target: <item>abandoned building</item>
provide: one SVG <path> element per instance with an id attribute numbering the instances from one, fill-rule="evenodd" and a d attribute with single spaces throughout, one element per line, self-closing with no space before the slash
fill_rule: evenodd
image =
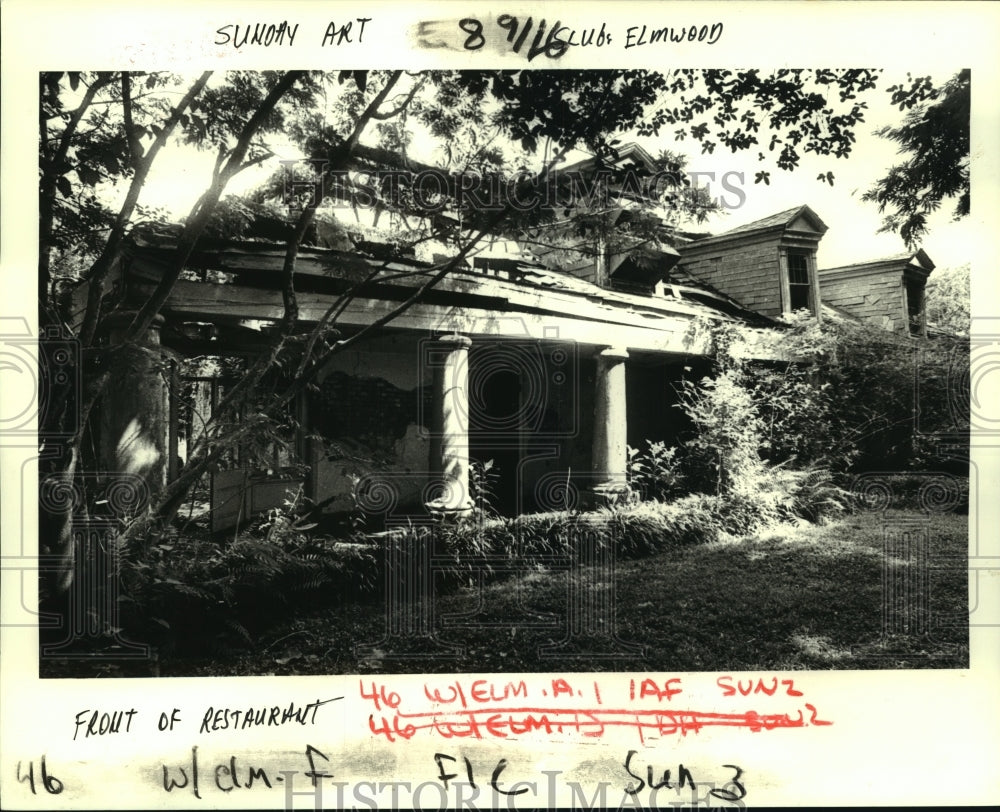
<path id="1" fill-rule="evenodd" d="M 821 270 L 818 275 L 822 302 L 893 333 L 907 331 L 914 336 L 926 336 L 928 332 L 925 304 L 925 288 L 928 277 L 935 265 L 922 249 L 912 253 L 904 253 L 875 261 Z"/>
<path id="2" fill-rule="evenodd" d="M 818 271 L 815 251 L 827 228 L 809 206 L 800 206 L 719 234 L 678 239 L 673 249 L 602 256 L 570 273 L 524 259 L 479 257 L 459 265 L 407 310 L 329 360 L 310 389 L 302 390 L 287 408 L 296 428 L 251 464 L 233 453 L 212 473 L 207 501 L 213 531 L 228 529 L 282 502 L 295 489 L 331 515 L 355 508 L 385 520 L 435 511 L 465 512 L 470 506 L 470 467 L 490 462 L 494 503 L 505 514 L 562 509 L 612 498 L 626 488 L 627 446 L 675 438 L 684 427 L 675 386 L 685 376 L 696 380 L 707 372 L 711 341 L 706 324 L 725 321 L 739 328 L 749 357 L 773 358 L 779 316 L 804 308 L 820 319 L 827 308 L 919 334 L 924 332 L 922 287 L 933 265 L 922 251 L 906 258 Z M 285 244 L 252 240 L 201 242 L 145 340 L 149 363 L 134 364 L 112 382 L 100 408 L 98 452 L 102 469 L 139 473 L 156 488 L 173 478 L 233 381 L 233 369 L 208 359 L 251 359 L 268 348 L 269 334 L 284 315 L 281 282 Z M 351 251 L 303 246 L 295 273 L 300 325 L 305 329 L 322 321 L 334 300 L 341 302 L 335 325 L 343 341 L 387 315 L 434 275 L 434 265 L 369 246 Z M 114 294 L 122 311 L 142 304 L 159 281 L 176 243 L 170 235 L 137 234 L 120 269 Z"/>

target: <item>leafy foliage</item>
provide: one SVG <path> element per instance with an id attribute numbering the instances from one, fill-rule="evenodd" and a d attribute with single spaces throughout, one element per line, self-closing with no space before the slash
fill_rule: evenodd
<path id="1" fill-rule="evenodd" d="M 926 315 L 929 326 L 961 336 L 969 334 L 971 323 L 970 264 L 966 264 L 952 268 L 936 269 L 927 280 L 925 291 Z"/>
<path id="2" fill-rule="evenodd" d="M 668 86 L 677 105 L 660 108 L 639 128 L 655 135 L 662 127 L 673 126 L 678 138 L 689 135 L 701 143 L 703 152 L 712 153 L 718 143 L 736 152 L 761 146 L 760 138 L 767 132 L 767 152 L 778 155 L 775 162 L 779 169 L 791 170 L 797 167 L 803 152 L 840 158 L 850 155 L 855 139 L 852 129 L 864 119 L 867 103 L 857 100 L 859 95 L 875 88 L 879 71 L 868 69 L 831 70 L 799 70 L 781 69 L 769 74 L 756 70 L 686 70 L 674 71 Z M 757 182 L 769 183 L 769 172 L 757 173 Z M 694 122 L 710 110 L 711 121 Z M 829 90 L 836 90 L 838 101 L 831 104 Z M 758 151 L 759 160 L 766 160 L 763 151 Z"/>
<path id="3" fill-rule="evenodd" d="M 755 362 L 746 365 L 746 384 L 752 393 L 762 425 L 761 453 L 772 464 L 807 465 L 817 463 L 840 471 L 850 467 L 857 453 L 856 444 L 839 444 L 845 418 L 836 395 L 837 378 L 831 375 L 827 365 L 837 356 L 837 343 L 841 336 L 828 325 L 822 326 L 804 310 L 788 317 L 791 328 L 782 338 L 782 346 L 794 362 Z"/>
<path id="4" fill-rule="evenodd" d="M 780 367 L 755 365 L 748 368 L 748 381 L 765 429 L 762 453 L 773 463 L 790 463 L 804 468 L 812 464 L 840 473 L 864 470 L 899 470 L 956 466 L 956 459 L 934 452 L 936 433 L 950 436 L 949 442 L 959 445 L 968 425 L 968 415 L 962 413 L 963 392 L 968 390 L 968 343 L 960 338 L 943 336 L 920 342 L 860 322 L 827 320 L 820 326 L 812 319 L 796 318 L 782 340 L 786 351 L 798 361 Z"/>
<path id="5" fill-rule="evenodd" d="M 301 484 L 294 492 L 288 491 L 281 507 L 276 507 L 269 510 L 259 527 L 263 534 L 264 541 L 281 546 L 306 543 L 307 538 L 306 533 L 318 526 L 316 522 L 311 522 L 303 519 L 301 513 L 307 500 L 304 496 Z"/>
<path id="6" fill-rule="evenodd" d="M 825 460 L 841 467 L 849 466 L 854 449 L 836 449 L 829 446 L 830 436 L 824 428 L 831 427 L 840 420 L 835 411 L 833 384 L 821 378 L 812 364 L 781 363 L 774 365 L 753 365 L 750 374 L 750 384 L 760 416 L 763 430 L 762 451 L 772 463 Z"/>
<path id="7" fill-rule="evenodd" d="M 470 495 L 475 509 L 480 516 L 498 516 L 495 506 L 496 488 L 500 478 L 500 470 L 495 466 L 494 459 L 483 462 L 476 460 L 471 461 L 469 469 L 469 483 Z"/>
<path id="8" fill-rule="evenodd" d="M 745 494 L 753 492 L 765 469 L 760 453 L 764 428 L 750 389 L 747 385 L 744 363 L 733 356 L 730 348 L 736 335 L 729 327 L 716 330 L 716 373 L 697 382 L 682 380 L 678 407 L 684 411 L 694 426 L 693 436 L 684 443 L 684 471 L 693 489 L 717 495 Z"/>
<path id="9" fill-rule="evenodd" d="M 645 450 L 628 447 L 627 479 L 630 490 L 637 493 L 644 500 L 664 501 L 678 494 L 683 481 L 677 447 L 668 447 L 661 441 L 647 441 Z"/>
<path id="10" fill-rule="evenodd" d="M 724 327 L 717 337 L 716 373 L 697 383 L 684 382 L 680 405 L 695 426 L 695 434 L 681 446 L 680 469 L 691 488 L 723 498 L 718 512 L 728 532 L 745 534 L 768 522 L 798 518 L 816 521 L 848 511 L 851 502 L 842 487 L 851 473 L 862 471 L 944 470 L 964 474 L 961 448 L 969 420 L 961 408 L 968 386 L 968 343 L 944 337 L 920 342 L 860 323 L 828 320 L 820 326 L 814 319 L 793 317 L 782 346 L 794 361 L 777 364 L 747 363 L 731 357 L 731 337 Z M 941 452 L 941 437 L 948 447 Z"/>
<path id="11" fill-rule="evenodd" d="M 270 541 L 252 531 L 234 540 L 220 541 L 174 533 L 151 545 L 139 555 L 125 553 L 121 569 L 122 594 L 120 598 L 125 628 L 135 638 L 150 642 L 168 652 L 189 652 L 250 643 L 255 635 L 282 617 L 315 603 L 326 605 L 350 597 L 357 599 L 373 596 L 378 584 L 378 557 L 372 545 L 338 541 L 295 533 L 275 533 Z"/>
<path id="12" fill-rule="evenodd" d="M 875 87 L 879 72 L 868 69 L 830 70 L 778 70 L 770 74 L 755 70 L 705 70 L 683 69 L 664 74 L 640 70 L 618 71 L 590 71 L 572 78 L 562 75 L 570 72 L 526 71 L 466 75 L 468 88 L 489 86 L 493 96 L 506 102 L 502 118 L 511 136 L 531 152 L 543 137 L 564 144 L 579 140 L 604 156 L 613 154 L 613 145 L 601 123 L 609 118 L 634 121 L 639 135 L 657 135 L 671 126 L 678 140 L 690 134 L 710 154 L 719 143 L 735 152 L 758 146 L 762 127 L 771 133 L 769 152 L 781 145 L 777 166 L 787 170 L 797 166 L 801 151 L 843 157 L 849 154 L 854 143 L 853 127 L 864 119 L 866 104 L 857 96 Z M 839 101 L 831 103 L 825 90 L 835 90 Z"/>
<path id="13" fill-rule="evenodd" d="M 970 209 L 970 118 L 971 72 L 967 69 L 959 72 L 940 89 L 934 88 L 926 77 L 912 81 L 910 87 L 899 85 L 889 89 L 899 110 L 910 110 L 901 126 L 881 128 L 877 133 L 900 144 L 899 153 L 908 155 L 907 160 L 890 168 L 887 174 L 862 196 L 862 200 L 877 202 L 880 212 L 886 213 L 880 231 L 897 231 L 908 246 L 914 246 L 926 234 L 928 217 L 946 200 L 955 199 L 954 218 L 958 219 L 967 215 Z"/>

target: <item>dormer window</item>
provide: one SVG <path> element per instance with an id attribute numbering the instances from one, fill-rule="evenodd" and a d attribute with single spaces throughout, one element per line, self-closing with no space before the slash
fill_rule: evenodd
<path id="1" fill-rule="evenodd" d="M 783 312 L 787 314 L 804 309 L 815 317 L 819 318 L 818 305 L 819 296 L 816 289 L 814 253 L 802 247 L 796 246 L 782 249 L 780 268 L 781 275 L 782 305 Z"/>
<path id="2" fill-rule="evenodd" d="M 821 316 L 816 264 L 817 247 L 827 227 L 808 206 L 799 206 L 713 236 L 701 235 L 679 245 L 682 256 L 679 272 L 730 298 L 743 307 L 766 317 L 779 317 L 804 308 L 818 320 Z"/>
<path id="3" fill-rule="evenodd" d="M 800 309 L 811 310 L 811 289 L 807 255 L 800 252 L 788 252 L 789 309 L 793 311 Z"/>
<path id="4" fill-rule="evenodd" d="M 910 335 L 921 336 L 926 334 L 924 314 L 924 285 L 922 281 L 910 279 L 905 281 L 906 308 Z"/>
<path id="5" fill-rule="evenodd" d="M 917 337 L 927 336 L 925 284 L 935 265 L 922 249 L 912 254 L 905 253 L 869 262 L 826 269 L 819 272 L 820 288 L 823 302 L 846 313 L 883 329 Z"/>

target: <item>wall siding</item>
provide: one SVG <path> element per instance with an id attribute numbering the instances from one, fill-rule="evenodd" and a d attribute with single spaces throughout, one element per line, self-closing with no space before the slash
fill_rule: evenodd
<path id="1" fill-rule="evenodd" d="M 681 247 L 682 257 L 679 266 L 692 276 L 709 284 L 732 298 L 745 307 L 768 316 L 779 316 L 782 310 L 779 264 L 779 251 L 780 235 L 776 234 L 748 243 L 699 247 Z"/>
<path id="2" fill-rule="evenodd" d="M 899 330 L 904 328 L 904 303 L 900 270 L 890 269 L 863 277 L 843 278 L 820 277 L 821 295 L 824 303 L 838 307 L 865 321 L 886 329 Z"/>

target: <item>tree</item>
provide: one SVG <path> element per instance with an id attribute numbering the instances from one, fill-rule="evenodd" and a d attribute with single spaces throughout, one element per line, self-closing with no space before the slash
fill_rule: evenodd
<path id="1" fill-rule="evenodd" d="M 268 154 L 262 134 L 280 128 L 283 119 L 277 105 L 286 99 L 307 103 L 316 89 L 299 96 L 290 92 L 298 81 L 308 85 L 309 75 L 299 72 L 234 75 L 213 91 L 205 91 L 212 73 L 206 72 L 192 81 L 176 104 L 170 104 L 170 93 L 155 95 L 154 91 L 179 84 L 177 78 L 158 74 L 108 73 L 41 73 L 40 79 L 39 130 L 40 205 L 39 210 L 39 314 L 42 327 L 70 331 L 66 303 L 53 279 L 53 257 L 69 253 L 85 259 L 85 264 L 74 263 L 59 281 L 76 274 L 89 285 L 86 307 L 78 334 L 84 371 L 99 369 L 84 377 L 78 399 L 67 382 L 63 391 L 50 392 L 50 400 L 63 407 L 45 411 L 38 431 L 45 447 L 40 475 L 57 475 L 67 486 L 77 484 L 82 445 L 94 405 L 115 370 L 115 360 L 129 362 L 131 346 L 153 321 L 200 236 L 229 181 L 241 171 L 262 161 Z M 135 316 L 122 345 L 95 347 L 100 322 L 109 315 L 104 306 L 104 283 L 120 257 L 138 209 L 139 198 L 154 161 L 179 127 L 187 141 L 215 146 L 218 155 L 212 178 L 187 220 L 173 263 L 161 286 Z M 42 585 L 43 598 L 55 593 L 65 594 L 71 580 L 75 549 L 72 534 L 73 512 L 82 508 L 70 499 L 40 511 L 41 550 L 61 561 Z M 95 189 L 103 181 L 126 185 L 124 198 L 115 214 L 99 204 Z M 202 98 L 214 92 L 214 103 L 202 110 Z M 80 98 L 67 99 L 82 88 Z"/>
<path id="2" fill-rule="evenodd" d="M 676 71 L 669 75 L 631 71 L 517 71 L 408 73 L 403 71 L 237 72 L 189 79 L 169 74 L 132 72 L 46 73 L 40 77 L 39 306 L 42 326 L 70 329 L 66 290 L 81 283 L 87 286 L 86 308 L 77 334 L 82 348 L 83 389 L 77 401 L 68 390 L 39 428 L 47 449 L 41 473 L 79 481 L 82 448 L 95 406 L 119 363 L 126 363 L 171 293 L 191 254 L 217 216 L 227 186 L 237 174 L 270 158 L 269 135 L 281 132 L 294 138 L 313 165 L 320 190 L 375 195 L 379 204 L 413 221 L 403 236 L 410 244 L 433 239 L 449 242 L 455 250 L 407 300 L 356 335 L 339 341 L 335 331 L 337 316 L 356 293 L 357 286 L 336 298 L 319 324 L 300 324 L 295 292 L 297 251 L 316 214 L 318 200 L 305 200 L 291 211 L 283 276 L 284 316 L 268 347 L 248 364 L 213 416 L 211 441 L 193 450 L 181 471 L 156 497 L 146 520 L 122 529 L 122 543 L 132 543 L 167 526 L 187 492 L 227 449 L 271 425 L 332 355 L 392 321 L 455 268 L 489 234 L 528 235 L 559 215 L 553 208 L 460 212 L 453 187 L 443 190 L 441 205 L 364 184 L 363 170 L 420 168 L 407 154 L 413 126 L 444 145 L 445 165 L 500 173 L 513 188 L 538 188 L 568 151 L 583 147 L 602 160 L 614 160 L 617 134 L 629 130 L 652 136 L 671 126 L 677 139 L 689 133 L 710 153 L 719 142 L 731 150 L 750 149 L 766 126 L 779 168 L 794 169 L 801 151 L 846 158 L 866 105 L 856 97 L 875 87 L 878 72 L 866 70 L 779 71 L 767 77 L 756 71 Z M 121 338 L 110 342 L 104 328 L 120 307 L 107 291 L 108 277 L 125 252 L 129 233 L 145 220 L 162 220 L 162 214 L 139 203 L 150 169 L 164 148 L 179 142 L 216 153 L 215 165 L 203 191 L 179 231 L 173 253 L 154 292 L 133 315 Z M 71 572 L 73 511 L 86 509 L 63 503 L 43 510 L 43 549 L 64 561 L 46 594 L 65 592 Z M 259 384 L 280 367 L 292 371 L 287 387 L 265 394 Z M 839 103 L 827 102 L 828 90 L 836 89 Z M 357 283 L 376 284 L 381 271 Z"/>
<path id="3" fill-rule="evenodd" d="M 881 128 L 876 134 L 899 143 L 899 154 L 910 156 L 904 162 L 894 165 L 861 199 L 877 203 L 884 218 L 880 232 L 896 231 L 911 248 L 927 233 L 927 218 L 937 210 L 945 200 L 954 200 L 954 219 L 968 215 L 970 208 L 970 110 L 971 72 L 963 69 L 941 88 L 934 88 L 928 76 L 912 80 L 909 87 L 899 85 L 889 88 L 893 102 L 901 110 L 910 110 L 901 126 Z"/>

